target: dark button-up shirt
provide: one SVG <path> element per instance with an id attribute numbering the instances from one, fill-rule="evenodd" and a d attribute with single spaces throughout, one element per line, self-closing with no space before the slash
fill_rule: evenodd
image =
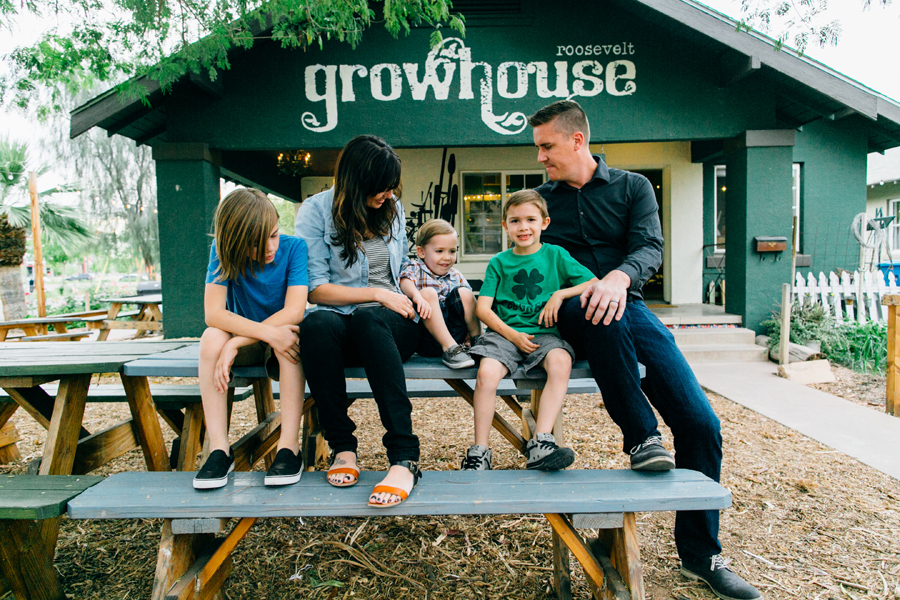
<path id="1" fill-rule="evenodd" d="M 541 241 L 561 246 L 600 279 L 613 270 L 620 270 L 631 278 L 629 298 L 642 299 L 641 287 L 658 271 L 661 264 L 663 239 L 658 213 L 658 204 L 651 184 L 643 175 L 627 171 L 608 168 L 600 157 L 594 156 L 598 164 L 591 179 L 580 190 L 560 181 L 550 181 L 535 189 L 547 200 L 551 223 L 542 234 Z"/>

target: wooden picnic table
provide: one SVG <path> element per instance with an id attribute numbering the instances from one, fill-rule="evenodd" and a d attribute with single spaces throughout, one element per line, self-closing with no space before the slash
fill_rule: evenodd
<path id="1" fill-rule="evenodd" d="M 143 356 L 181 347 L 185 342 L 83 342 L 76 345 L 49 342 L 21 343 L 0 343 L 0 385 L 15 402 L 0 404 L 0 428 L 4 425 L 20 407 L 48 431 L 38 475 L 84 474 L 137 447 L 142 449 L 148 470 L 157 471 L 169 470 L 169 459 L 147 377 L 123 374 L 123 364 Z M 127 396 L 132 418 L 101 432 L 90 433 L 81 425 L 92 375 L 102 373 L 119 373 Z M 59 520 L 48 520 L 43 530 L 45 540 L 52 540 L 50 557 L 58 534 Z M 59 380 L 57 396 L 52 398 L 41 388 L 41 384 Z M 36 581 L 57 577 L 52 565 L 44 564 L 43 572 L 37 574 Z"/>
<path id="2" fill-rule="evenodd" d="M 82 322 L 87 318 L 108 314 L 108 310 L 94 310 L 82 312 L 54 315 L 48 317 L 23 319 L 0 322 L 0 342 L 4 342 L 11 330 L 20 329 L 24 331 L 27 336 L 33 336 L 46 335 L 51 327 L 58 334 L 68 333 L 68 326 L 76 322 Z"/>
<path id="3" fill-rule="evenodd" d="M 137 331 L 135 338 L 143 337 L 149 331 L 161 331 L 163 327 L 162 322 L 162 294 L 150 294 L 127 297 L 113 298 L 107 298 L 102 301 L 111 303 L 106 318 L 99 323 L 100 330 L 97 341 L 105 341 L 112 329 L 129 329 Z M 132 316 L 131 320 L 121 321 L 116 320 L 122 308 L 125 304 L 134 304 L 139 306 L 138 312 Z"/>
<path id="4" fill-rule="evenodd" d="M 235 471 L 249 471 L 255 463 L 274 450 L 280 431 L 280 413 L 275 411 L 271 384 L 262 365 L 233 368 L 232 386 L 253 385 L 259 424 L 232 446 L 235 457 Z M 522 406 L 514 395 L 501 395 L 503 400 L 521 421 L 521 432 L 496 411 L 492 425 L 518 450 L 524 454 L 526 444 L 533 434 L 545 380 L 543 371 L 529 378 L 520 370 L 508 376 L 519 389 L 530 390 L 530 406 Z M 173 528 L 171 519 L 165 519 L 160 545 L 152 598 L 160 597 L 179 580 L 185 567 L 197 558 L 193 554 L 194 542 L 186 542 L 190 535 L 177 533 Z M 192 344 L 172 351 L 143 357 L 124 366 L 125 375 L 163 377 L 198 377 L 199 344 Z M 442 365 L 439 359 L 429 359 L 415 355 L 403 365 L 407 380 L 441 379 L 470 404 L 475 403 L 471 383 L 477 376 L 477 368 L 451 370 Z M 312 470 L 317 461 L 326 457 L 327 451 L 311 396 L 304 402 L 301 449 L 307 470 Z M 199 427 L 202 422 L 202 406 L 194 408 L 200 414 L 190 417 L 186 411 L 179 458 L 179 471 L 193 471 L 201 440 Z M 554 551 L 554 577 L 558 588 L 567 585 L 569 575 L 568 556 L 564 551 L 565 543 L 554 530 L 551 541 Z M 575 361 L 570 379 L 591 378 L 591 373 L 586 361 Z M 367 375 L 362 367 L 344 368 L 347 379 L 364 379 Z M 636 535 L 633 514 L 628 518 L 623 539 L 632 539 Z M 553 430 L 558 443 L 563 443 L 563 422 L 561 413 Z M 634 597 L 643 599 L 643 589 Z M 229 397 L 229 415 L 232 409 Z M 641 377 L 645 369 L 641 366 Z"/>

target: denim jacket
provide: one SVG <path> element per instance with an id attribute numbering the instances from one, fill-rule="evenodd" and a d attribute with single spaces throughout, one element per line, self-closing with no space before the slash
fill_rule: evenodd
<path id="1" fill-rule="evenodd" d="M 295 235 L 306 242 L 308 249 L 309 292 L 326 283 L 359 288 L 367 288 L 369 272 L 368 260 L 364 252 L 358 250 L 357 260 L 348 268 L 340 255 L 341 247 L 331 242 L 335 231 L 332 214 L 334 187 L 309 198 L 303 202 L 298 212 L 295 223 Z M 393 278 L 399 292 L 399 274 L 408 261 L 408 246 L 405 231 L 405 214 L 402 204 L 397 200 L 398 216 L 392 226 L 392 236 L 384 237 L 390 256 L 390 264 Z M 329 310 L 343 314 L 352 314 L 359 305 L 351 304 L 342 306 L 318 305 L 318 308 Z"/>

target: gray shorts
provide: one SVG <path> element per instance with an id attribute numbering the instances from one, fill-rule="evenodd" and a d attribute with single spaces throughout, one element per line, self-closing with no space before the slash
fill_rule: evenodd
<path id="1" fill-rule="evenodd" d="M 510 374 L 514 373 L 520 364 L 526 375 L 534 368 L 539 366 L 550 351 L 556 348 L 561 348 L 566 350 L 574 362 L 575 354 L 573 347 L 569 343 L 554 335 L 546 334 L 536 334 L 531 341 L 540 347 L 530 354 L 524 354 L 511 342 L 495 331 L 489 330 L 482 335 L 470 350 L 469 355 L 491 358 L 500 362 L 508 369 Z"/>
<path id="2" fill-rule="evenodd" d="M 279 381 L 280 369 L 278 360 L 272 348 L 264 342 L 258 341 L 256 343 L 240 347 L 234 360 L 233 367 L 258 365 L 262 363 L 270 380 Z M 233 371 L 230 375 L 233 380 L 234 375 Z"/>

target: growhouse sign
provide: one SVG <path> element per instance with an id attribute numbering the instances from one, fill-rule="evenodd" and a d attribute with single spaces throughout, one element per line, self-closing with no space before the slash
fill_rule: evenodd
<path id="1" fill-rule="evenodd" d="M 448 38 L 428 53 L 424 66 L 419 63 L 381 63 L 367 67 L 360 64 L 310 65 L 305 68 L 305 98 L 310 102 L 324 106 L 303 113 L 301 119 L 304 128 L 319 133 L 333 130 L 338 124 L 340 103 L 354 102 L 359 94 L 369 94 L 373 99 L 384 102 L 396 101 L 407 93 L 414 101 L 429 101 L 429 88 L 432 92 L 432 101 L 448 101 L 454 81 L 458 78 L 458 100 L 474 100 L 477 88 L 481 120 L 490 130 L 503 135 L 514 135 L 523 131 L 527 124 L 526 116 L 520 112 L 494 113 L 494 97 L 513 99 L 526 97 L 534 90 L 538 98 L 561 98 L 592 97 L 604 93 L 614 96 L 628 96 L 636 92 L 636 65 L 623 57 L 634 54 L 634 45 L 627 42 L 605 45 L 558 46 L 554 48 L 556 60 L 551 63 L 543 61 L 527 62 L 507 61 L 494 65 L 472 59 L 472 51 L 460 38 Z M 604 64 L 603 58 L 614 58 Z"/>

